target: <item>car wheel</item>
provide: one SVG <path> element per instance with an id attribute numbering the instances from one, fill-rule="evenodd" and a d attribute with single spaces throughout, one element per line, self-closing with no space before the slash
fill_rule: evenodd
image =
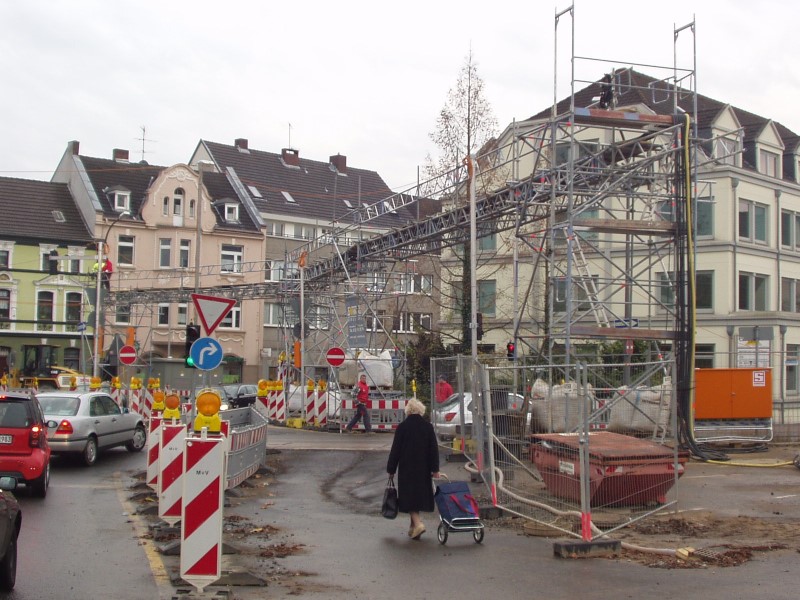
<path id="1" fill-rule="evenodd" d="M 44 471 L 41 476 L 32 482 L 32 489 L 33 493 L 36 497 L 45 498 L 46 496 L 49 485 L 50 473 L 50 466 L 49 462 L 45 467 Z"/>
<path id="2" fill-rule="evenodd" d="M 15 585 L 17 562 L 17 538 L 16 534 L 12 534 L 11 539 L 7 548 L 6 553 L 2 561 L 0 561 L 0 590 L 9 591 L 13 589 Z"/>
<path id="3" fill-rule="evenodd" d="M 142 426 L 136 426 L 132 439 L 126 443 L 126 449 L 132 453 L 141 451 L 144 447 L 146 443 L 146 432 Z"/>
<path id="4" fill-rule="evenodd" d="M 82 457 L 83 461 L 86 466 L 92 466 L 96 463 L 98 451 L 97 442 L 96 438 L 90 437 L 87 442 L 85 447 L 82 453 Z"/>

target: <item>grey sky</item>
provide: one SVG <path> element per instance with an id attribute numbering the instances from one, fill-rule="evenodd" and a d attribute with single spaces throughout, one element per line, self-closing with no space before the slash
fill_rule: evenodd
<path id="1" fill-rule="evenodd" d="M 570 3 L 468 0 L 389 3 L 341 0 L 293 2 L 178 0 L 0 0 L 0 67 L 4 90 L 0 97 L 0 176 L 49 179 L 69 140 L 80 140 L 82 154 L 110 158 L 113 147 L 129 149 L 133 160 L 142 159 L 141 125 L 147 127 L 144 159 L 152 164 L 169 165 L 187 161 L 200 138 L 229 144 L 239 137 L 248 138 L 251 148 L 275 152 L 291 144 L 305 158 L 324 161 L 332 154 L 347 154 L 349 165 L 376 170 L 395 191 L 415 183 L 417 168 L 435 148 L 428 135 L 471 46 L 500 128 L 552 104 L 554 72 L 554 15 Z M 696 20 L 698 92 L 775 120 L 800 133 L 800 116 L 795 115 L 800 75 L 791 40 L 795 39 L 800 6 L 796 1 L 643 1 L 621 4 L 575 0 L 575 53 L 579 56 L 671 67 L 673 63 L 673 28 Z M 568 94 L 571 20 L 566 17 L 559 23 L 558 98 Z M 596 79 L 609 69 L 608 63 L 580 60 L 577 78 Z M 678 63 L 682 67 L 692 68 L 692 37 L 686 32 L 679 37 Z M 642 66 L 637 68 L 656 77 L 667 73 Z"/>

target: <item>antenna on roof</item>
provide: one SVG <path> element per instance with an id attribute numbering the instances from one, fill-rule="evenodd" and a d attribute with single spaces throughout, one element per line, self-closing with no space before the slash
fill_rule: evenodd
<path id="1" fill-rule="evenodd" d="M 288 126 L 288 148 L 292 149 L 291 140 L 291 124 L 289 121 Z"/>
<path id="2" fill-rule="evenodd" d="M 146 125 L 141 125 L 140 129 L 142 133 L 140 138 L 134 138 L 141 142 L 141 160 L 144 161 L 144 156 L 147 151 L 145 149 L 145 142 L 155 142 L 155 140 L 151 140 L 146 138 Z"/>

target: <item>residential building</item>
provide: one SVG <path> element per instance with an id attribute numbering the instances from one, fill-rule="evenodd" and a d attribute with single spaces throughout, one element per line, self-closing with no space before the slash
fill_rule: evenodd
<path id="1" fill-rule="evenodd" d="M 66 184 L 1 177 L 0 182 L 0 209 L 4 216 L 0 229 L 0 373 L 10 376 L 10 385 L 18 384 L 21 377 L 51 377 L 50 365 L 59 365 L 82 371 L 91 359 L 92 328 L 86 326 L 94 300 L 94 277 L 90 272 L 96 260 L 91 227 L 85 222 Z"/>

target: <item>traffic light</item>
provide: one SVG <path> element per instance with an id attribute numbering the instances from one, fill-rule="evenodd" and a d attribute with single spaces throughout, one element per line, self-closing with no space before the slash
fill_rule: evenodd
<path id="1" fill-rule="evenodd" d="M 191 347 L 194 342 L 200 338 L 200 326 L 191 323 L 186 326 L 185 353 L 185 367 L 190 368 L 195 368 L 194 360 L 191 357 Z"/>
<path id="2" fill-rule="evenodd" d="M 515 343 L 511 341 L 507 343 L 507 356 L 509 360 L 515 360 Z"/>
<path id="3" fill-rule="evenodd" d="M 476 315 L 477 320 L 477 324 L 476 339 L 481 340 L 483 336 L 483 315 L 479 311 Z"/>

